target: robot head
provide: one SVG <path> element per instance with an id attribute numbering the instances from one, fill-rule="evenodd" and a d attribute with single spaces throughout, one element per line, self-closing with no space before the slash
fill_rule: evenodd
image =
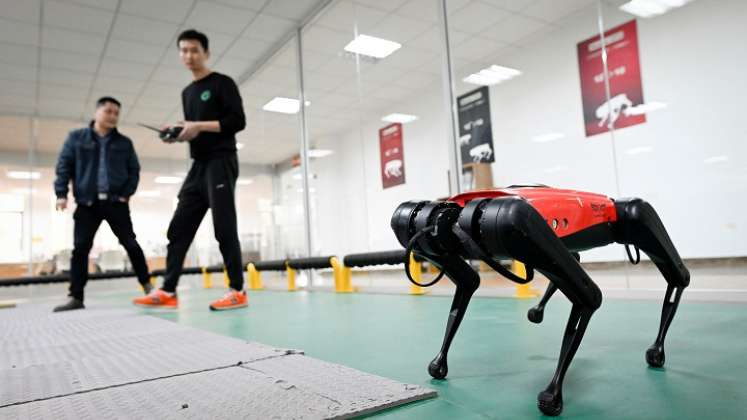
<path id="1" fill-rule="evenodd" d="M 417 253 L 437 256 L 456 251 L 458 247 L 459 241 L 451 230 L 459 215 L 461 208 L 457 203 L 442 201 L 408 201 L 400 205 L 395 211 L 391 220 L 391 226 L 398 240 L 403 247 L 409 247 L 412 240 L 420 232 L 428 232 L 419 237 L 413 245 Z"/>

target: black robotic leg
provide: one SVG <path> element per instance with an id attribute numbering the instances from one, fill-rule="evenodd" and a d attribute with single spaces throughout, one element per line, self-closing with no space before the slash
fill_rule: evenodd
<path id="1" fill-rule="evenodd" d="M 652 367 L 664 367 L 665 359 L 664 343 L 668 329 L 672 321 L 679 303 L 684 288 L 680 287 L 676 287 L 669 283 L 666 293 L 663 305 L 659 331 L 654 344 L 649 347 L 646 352 L 646 361 Z"/>
<path id="2" fill-rule="evenodd" d="M 479 275 L 472 268 L 468 263 L 458 256 L 446 256 L 436 262 L 456 286 L 456 290 L 449 315 L 442 347 L 437 355 L 430 363 L 428 367 L 428 371 L 431 376 L 436 379 L 444 379 L 448 374 L 447 358 L 448 352 L 454 337 L 464 316 L 467 307 L 473 294 L 478 288 L 480 281 Z"/>
<path id="3" fill-rule="evenodd" d="M 539 393 L 538 398 L 538 407 L 545 415 L 556 416 L 560 414 L 563 408 L 562 389 L 564 377 L 571 362 L 580 344 L 594 310 L 579 304 L 574 304 L 564 333 L 560 354 L 556 371 L 550 383 L 545 390 Z"/>
<path id="4" fill-rule="evenodd" d="M 616 208 L 618 216 L 618 221 L 615 227 L 616 241 L 623 244 L 635 246 L 646 253 L 654 263 L 667 281 L 668 285 L 663 305 L 659 331 L 655 343 L 646 350 L 646 362 L 652 367 L 663 367 L 665 360 L 664 341 L 679 304 L 683 290 L 689 285 L 690 274 L 676 250 L 668 234 L 656 212 L 650 204 L 638 198 L 616 200 Z"/>
<path id="5" fill-rule="evenodd" d="M 551 281 L 550 281 L 544 294 L 539 303 L 528 311 L 527 316 L 530 322 L 538 324 L 543 321 L 543 316 L 545 307 L 547 303 L 553 295 L 557 290 L 557 286 Z M 580 262 L 580 255 L 577 253 L 572 253 L 575 259 Z"/>
<path id="6" fill-rule="evenodd" d="M 534 307 L 530 308 L 527 314 L 527 316 L 530 322 L 538 324 L 542 322 L 545 306 L 552 296 L 557 290 L 557 286 L 550 281 L 545 292 L 539 303 Z"/>
<path id="7" fill-rule="evenodd" d="M 481 241 L 493 256 L 506 256 L 521 261 L 545 274 L 551 281 L 573 304 L 572 309 L 564 335 L 556 371 L 548 387 L 538 395 L 538 407 L 544 414 L 554 416 L 560 414 L 563 406 L 562 387 L 564 376 L 580 344 L 593 312 L 601 305 L 602 296 L 600 290 L 591 280 L 572 253 L 568 250 L 539 213 L 525 200 L 510 198 L 499 198 L 491 201 L 486 207 L 480 220 Z"/>

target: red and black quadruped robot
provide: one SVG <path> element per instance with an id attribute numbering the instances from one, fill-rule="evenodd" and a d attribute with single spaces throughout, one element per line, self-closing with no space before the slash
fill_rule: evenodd
<path id="1" fill-rule="evenodd" d="M 603 300 L 600 290 L 580 265 L 580 252 L 615 242 L 623 244 L 632 263 L 640 262 L 640 250 L 646 253 L 661 272 L 668 284 L 664 300 L 659 331 L 654 343 L 646 352 L 646 360 L 651 367 L 662 367 L 665 359 L 664 341 L 684 290 L 689 284 L 690 276 L 657 214 L 650 204 L 639 198 L 612 199 L 598 194 L 530 185 L 460 194 L 446 201 L 412 201 L 401 204 L 394 213 L 390 224 L 400 242 L 407 250 L 407 259 L 414 253 L 443 270 L 436 279 L 425 286 L 435 284 L 445 273 L 456 286 L 442 347 L 428 367 L 429 374 L 438 380 L 447 376 L 447 356 L 449 348 L 470 300 L 480 283 L 479 274 L 464 260 L 469 259 L 482 260 L 508 279 L 518 283 L 530 282 L 536 269 L 551 281 L 539 304 L 528 312 L 530 322 L 541 323 L 545 304 L 558 288 L 573 304 L 562 342 L 558 365 L 550 384 L 538 396 L 538 408 L 547 415 L 558 415 L 563 409 L 562 388 L 564 376 L 578 348 L 591 317 Z M 523 262 L 527 268 L 527 278 L 519 277 L 497 262 L 502 259 L 513 259 Z M 405 268 L 410 281 L 414 282 L 405 263 Z M 630 250 L 631 245 L 635 250 L 635 260 Z"/>

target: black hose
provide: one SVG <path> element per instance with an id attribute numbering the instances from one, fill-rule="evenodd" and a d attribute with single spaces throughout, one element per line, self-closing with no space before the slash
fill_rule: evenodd
<path id="1" fill-rule="evenodd" d="M 441 280 L 445 273 L 442 269 L 435 279 L 428 283 L 422 284 L 414 280 L 410 271 L 410 264 L 411 256 L 413 252 L 416 241 L 423 235 L 432 231 L 435 230 L 435 226 L 428 226 L 415 234 L 408 242 L 406 249 L 405 256 L 405 272 L 408 279 L 411 283 L 417 286 L 422 287 L 429 287 L 434 285 Z"/>

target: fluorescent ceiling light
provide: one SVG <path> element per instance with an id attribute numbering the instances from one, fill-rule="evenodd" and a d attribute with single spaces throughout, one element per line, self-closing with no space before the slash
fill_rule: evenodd
<path id="1" fill-rule="evenodd" d="M 683 6 L 693 0 L 632 0 L 620 6 L 620 10 L 644 18 L 654 17 L 665 13 L 674 8 Z"/>
<path id="2" fill-rule="evenodd" d="M 522 74 L 522 72 L 512 68 L 496 65 L 491 65 L 491 66 L 476 73 L 470 75 L 462 80 L 466 83 L 481 85 L 488 85 L 486 86 L 497 84 L 511 79 Z"/>
<path id="3" fill-rule="evenodd" d="M 299 101 L 298 99 L 279 97 L 275 97 L 261 108 L 266 111 L 273 112 L 283 113 L 288 114 L 296 114 L 299 110 Z M 304 105 L 308 106 L 310 105 L 310 101 L 306 101 Z"/>
<path id="4" fill-rule="evenodd" d="M 720 163 L 725 162 L 729 160 L 728 156 L 722 155 L 718 156 L 715 156 L 704 159 L 704 163 L 709 164 Z"/>
<path id="5" fill-rule="evenodd" d="M 531 140 L 538 143 L 544 143 L 553 141 L 561 139 L 566 137 L 565 134 L 561 133 L 554 132 L 552 133 L 548 133 L 536 136 Z"/>
<path id="6" fill-rule="evenodd" d="M 650 146 L 641 146 L 639 147 L 634 147 L 627 150 L 624 152 L 628 155 L 634 155 L 651 152 L 654 149 Z"/>
<path id="7" fill-rule="evenodd" d="M 136 196 L 138 197 L 149 198 L 159 197 L 161 194 L 160 190 L 141 190 L 136 192 Z"/>
<path id="8" fill-rule="evenodd" d="M 245 145 L 243 143 L 239 142 L 237 142 L 236 145 L 237 150 L 241 150 L 243 149 Z"/>
<path id="9" fill-rule="evenodd" d="M 381 121 L 396 123 L 400 123 L 405 124 L 417 120 L 418 118 L 417 116 L 413 115 L 398 113 L 393 113 L 383 117 Z"/>
<path id="10" fill-rule="evenodd" d="M 38 180 L 41 176 L 40 172 L 32 171 L 8 171 L 6 174 L 8 178 L 22 180 Z"/>
<path id="11" fill-rule="evenodd" d="M 354 40 L 347 44 L 344 48 L 345 51 L 381 59 L 386 57 L 402 47 L 399 43 L 392 41 L 362 34 L 357 36 Z"/>
<path id="12" fill-rule="evenodd" d="M 554 173 L 566 171 L 569 168 L 566 166 L 553 166 L 555 167 L 546 168 L 544 171 L 544 172 L 549 174 Z"/>
<path id="13" fill-rule="evenodd" d="M 253 183 L 254 182 L 253 179 L 243 178 L 245 179 L 238 179 L 237 181 L 237 185 L 249 185 Z"/>
<path id="14" fill-rule="evenodd" d="M 333 154 L 334 152 L 335 151 L 324 149 L 309 149 L 308 154 L 309 158 L 320 158 L 328 156 Z"/>
<path id="15" fill-rule="evenodd" d="M 154 182 L 158 184 L 178 184 L 182 182 L 182 178 L 180 177 L 168 176 L 159 176 L 157 177 L 156 177 Z"/>

